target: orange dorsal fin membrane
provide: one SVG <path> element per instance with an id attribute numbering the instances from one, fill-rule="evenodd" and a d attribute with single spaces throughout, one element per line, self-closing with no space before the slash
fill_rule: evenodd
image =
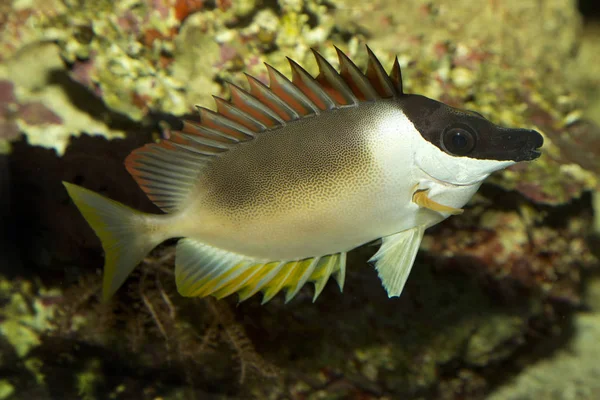
<path id="1" fill-rule="evenodd" d="M 348 84 L 338 73 L 328 61 L 314 49 L 312 49 L 314 55 L 319 69 L 319 74 L 316 79 L 327 92 L 336 102 L 338 106 L 354 105 L 358 105 L 358 100 L 350 88 Z"/>
<path id="2" fill-rule="evenodd" d="M 250 115 L 262 123 L 269 128 L 273 128 L 284 123 L 283 119 L 265 103 L 243 89 L 229 82 L 229 84 L 231 95 L 231 103 L 239 109 Z"/>
<path id="3" fill-rule="evenodd" d="M 272 91 L 271 89 L 252 76 L 245 74 L 250 88 L 250 94 L 257 98 L 261 102 L 276 113 L 282 120 L 287 121 L 295 120 L 300 118 L 300 114 L 290 105 L 289 105 Z"/>
<path id="4" fill-rule="evenodd" d="M 220 132 L 228 137 L 237 139 L 240 141 L 245 141 L 250 140 L 255 137 L 257 133 L 262 132 L 262 130 L 266 130 L 266 126 L 261 124 L 256 129 L 252 128 L 249 128 L 222 114 L 203 107 L 197 107 L 201 118 L 200 126 L 208 127 Z"/>
<path id="5" fill-rule="evenodd" d="M 217 112 L 199 106 L 200 122 L 185 121 L 180 132 L 173 133 L 170 138 L 157 143 L 149 144 L 132 152 L 125 161 L 126 168 L 151 200 L 164 211 L 171 212 L 180 208 L 190 196 L 203 170 L 212 160 L 233 149 L 239 144 L 253 139 L 263 132 L 278 129 L 293 121 L 339 108 L 356 106 L 362 102 L 394 97 L 402 95 L 402 81 L 400 68 L 397 57 L 389 76 L 372 51 L 367 46 L 368 58 L 367 70 L 364 74 L 340 49 L 336 48 L 340 67 L 339 73 L 317 50 L 312 50 L 319 70 L 318 77 L 313 77 L 294 61 L 288 58 L 292 74 L 291 80 L 266 63 L 270 86 L 247 74 L 249 91 L 229 83 L 231 101 L 214 96 Z"/>
<path id="6" fill-rule="evenodd" d="M 320 110 L 315 103 L 310 100 L 302 91 L 280 72 L 268 64 L 264 63 L 267 69 L 270 82 L 270 89 L 282 100 L 297 112 L 300 116 L 304 116 L 312 114 L 318 114 Z"/>
<path id="7" fill-rule="evenodd" d="M 261 132 L 267 130 L 267 126 L 256 119 L 249 114 L 241 110 L 226 100 L 216 96 L 213 96 L 217 109 L 217 113 L 226 118 L 243 126 L 251 131 L 252 136 L 257 132 Z"/>
<path id="8" fill-rule="evenodd" d="M 292 83 L 300 89 L 306 97 L 310 99 L 320 110 L 328 110 L 336 108 L 336 103 L 329 95 L 325 89 L 303 68 L 292 59 L 288 58 L 292 73 Z"/>
<path id="9" fill-rule="evenodd" d="M 247 138 L 253 138 L 249 133 L 239 132 L 238 131 L 239 135 L 230 135 L 226 134 L 220 130 L 211 128 L 191 121 L 183 121 L 183 127 L 180 132 L 199 136 L 214 140 L 219 142 L 228 143 L 237 143 Z"/>

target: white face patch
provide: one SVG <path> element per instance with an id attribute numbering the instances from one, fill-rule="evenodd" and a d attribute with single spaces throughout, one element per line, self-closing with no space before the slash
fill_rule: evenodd
<path id="1" fill-rule="evenodd" d="M 493 172 L 503 169 L 516 163 L 510 160 L 502 161 L 453 156 L 444 152 L 434 145 L 421 137 L 420 140 L 415 140 L 415 163 L 418 168 L 428 175 L 437 180 L 458 186 L 471 185 L 484 180 Z"/>

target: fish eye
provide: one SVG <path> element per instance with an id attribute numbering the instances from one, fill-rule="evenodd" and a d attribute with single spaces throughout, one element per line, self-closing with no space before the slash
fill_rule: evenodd
<path id="1" fill-rule="evenodd" d="M 453 155 L 463 156 L 469 154 L 474 149 L 476 141 L 475 135 L 468 129 L 464 127 L 452 127 L 445 130 L 442 136 L 442 145 L 447 152 Z"/>

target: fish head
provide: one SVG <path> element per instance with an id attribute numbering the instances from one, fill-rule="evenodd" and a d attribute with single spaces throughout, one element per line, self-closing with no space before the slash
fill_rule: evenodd
<path id="1" fill-rule="evenodd" d="M 540 149 L 543 144 L 543 136 L 535 130 L 507 128 L 497 126 L 476 112 L 458 109 L 420 95 L 403 95 L 400 100 L 402 110 L 420 135 L 415 141 L 414 148 L 415 166 L 434 180 L 453 185 L 464 186 L 479 184 L 493 172 L 507 167 L 518 162 L 534 160 L 541 155 Z"/>

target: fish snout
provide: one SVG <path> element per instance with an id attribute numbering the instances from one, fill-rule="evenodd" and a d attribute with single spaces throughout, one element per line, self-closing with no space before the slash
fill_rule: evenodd
<path id="1" fill-rule="evenodd" d="M 542 135 L 538 132 L 534 130 L 525 130 L 523 134 L 527 139 L 525 145 L 523 146 L 522 159 L 516 161 L 530 161 L 536 159 L 542 155 L 540 150 L 543 145 L 544 141 Z"/>
<path id="2" fill-rule="evenodd" d="M 501 132 L 492 138 L 491 142 L 494 147 L 498 149 L 501 153 L 510 154 L 509 158 L 516 162 L 525 161 L 530 161 L 540 157 L 541 153 L 540 149 L 543 144 L 543 138 L 541 134 L 535 130 L 523 129 L 514 129 L 502 128 L 498 130 Z"/>

